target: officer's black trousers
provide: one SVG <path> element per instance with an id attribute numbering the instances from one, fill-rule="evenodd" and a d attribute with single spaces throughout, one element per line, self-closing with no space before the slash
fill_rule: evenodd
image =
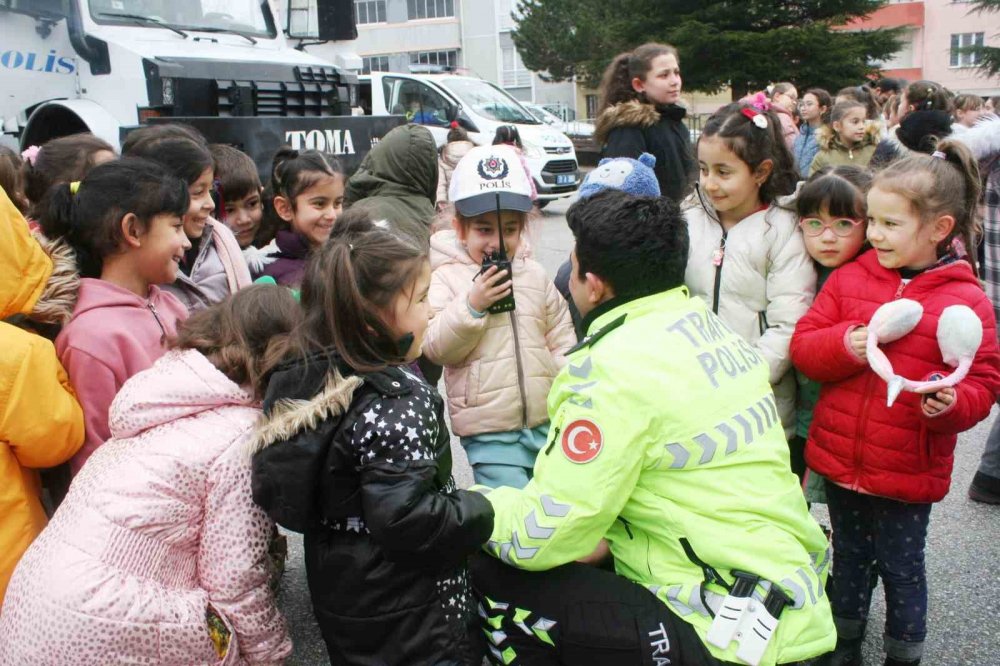
<path id="1" fill-rule="evenodd" d="M 493 664 L 587 666 L 722 666 L 726 664 L 711 656 L 691 626 L 672 613 L 661 601 L 645 588 L 612 572 L 592 566 L 574 563 L 543 572 L 529 572 L 513 568 L 488 555 L 479 553 L 470 558 L 471 580 L 480 605 L 480 620 L 490 646 L 488 657 Z"/>

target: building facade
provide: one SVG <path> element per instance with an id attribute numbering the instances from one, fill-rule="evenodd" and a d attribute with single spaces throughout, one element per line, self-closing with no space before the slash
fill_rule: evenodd
<path id="1" fill-rule="evenodd" d="M 930 0 L 916 2 L 893 0 L 863 20 L 850 23 L 847 29 L 872 29 L 886 27 L 905 27 L 903 47 L 892 59 L 882 64 L 886 76 L 900 78 L 910 81 L 924 79 L 937 82 L 956 93 L 969 93 L 985 96 L 1000 94 L 1000 77 L 987 77 L 977 69 L 975 55 L 959 52 L 962 47 L 977 45 L 1000 47 L 1000 13 L 977 13 L 971 11 L 971 5 L 968 1 Z"/>
<path id="2" fill-rule="evenodd" d="M 359 37 L 355 41 L 306 46 L 309 52 L 360 73 L 375 71 L 417 72 L 422 67 L 448 67 L 458 72 L 482 78 L 501 86 L 517 99 L 562 108 L 570 119 L 578 114 L 576 88 L 573 82 L 555 83 L 546 82 L 525 67 L 512 41 L 511 32 L 515 26 L 511 14 L 518 0 L 354 0 Z"/>

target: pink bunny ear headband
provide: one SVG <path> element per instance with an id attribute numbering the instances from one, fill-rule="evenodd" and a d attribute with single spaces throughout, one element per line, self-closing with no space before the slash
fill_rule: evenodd
<path id="1" fill-rule="evenodd" d="M 944 388 L 955 386 L 967 376 L 976 352 L 981 344 L 983 335 L 982 322 L 973 310 L 963 305 L 950 306 L 944 309 L 938 321 L 937 338 L 943 361 L 956 369 L 946 377 L 928 381 L 914 381 L 896 374 L 889 360 L 878 346 L 880 342 L 890 342 L 902 338 L 916 327 L 923 315 L 923 308 L 918 302 L 908 299 L 899 299 L 880 306 L 873 315 L 869 324 L 866 348 L 869 365 L 876 374 L 887 382 L 887 405 L 891 407 L 901 391 L 905 390 L 921 394 L 934 393 Z"/>

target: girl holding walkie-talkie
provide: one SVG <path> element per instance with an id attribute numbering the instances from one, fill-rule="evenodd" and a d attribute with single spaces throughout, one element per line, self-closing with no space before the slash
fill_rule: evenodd
<path id="1" fill-rule="evenodd" d="M 432 279 L 429 296 L 434 315 L 425 337 L 423 355 L 443 366 L 453 432 L 461 437 L 477 484 L 522 487 L 530 480 L 537 452 L 545 443 L 548 431 L 546 398 L 553 380 L 565 361 L 564 354 L 576 341 L 567 305 L 540 264 L 529 258 L 523 237 L 532 205 L 530 179 L 512 147 L 500 145 L 474 148 L 456 166 L 448 193 L 455 207 L 453 230 L 440 231 L 431 238 Z"/>

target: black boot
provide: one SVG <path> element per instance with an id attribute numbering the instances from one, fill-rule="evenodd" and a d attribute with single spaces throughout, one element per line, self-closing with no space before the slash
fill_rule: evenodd
<path id="1" fill-rule="evenodd" d="M 919 666 L 920 662 L 920 659 L 914 660 L 906 660 L 906 661 L 893 658 L 887 656 L 883 666 Z"/>
<path id="2" fill-rule="evenodd" d="M 848 639 L 838 638 L 835 650 L 827 656 L 825 662 L 821 662 L 825 666 L 862 666 L 862 654 L 863 636 L 852 639 Z"/>

